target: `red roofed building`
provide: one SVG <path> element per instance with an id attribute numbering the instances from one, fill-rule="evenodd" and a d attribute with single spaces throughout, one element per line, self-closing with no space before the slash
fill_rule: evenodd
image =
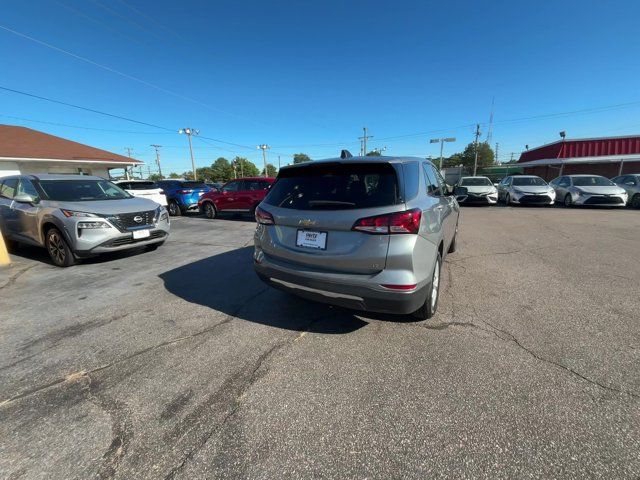
<path id="1" fill-rule="evenodd" d="M 59 137 L 51 135 L 25 127 L 8 125 L 0 125 L 0 177 L 9 175 L 22 174 L 52 173 L 73 174 L 81 173 L 109 178 L 109 169 L 116 168 L 121 169 L 143 163 L 137 160 Z"/>
<path id="2" fill-rule="evenodd" d="M 553 179 L 560 175 L 579 174 L 595 174 L 611 178 L 624 173 L 640 173 L 640 136 L 607 137 L 567 140 L 565 139 L 528 150 L 522 153 L 518 161 L 518 165 L 524 168 L 524 174 L 538 175 L 548 181 Z"/>

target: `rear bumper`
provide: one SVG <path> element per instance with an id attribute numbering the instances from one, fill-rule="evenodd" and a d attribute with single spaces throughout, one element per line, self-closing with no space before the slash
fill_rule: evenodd
<path id="1" fill-rule="evenodd" d="M 393 314 L 410 314 L 419 309 L 425 302 L 430 286 L 429 284 L 422 285 L 410 292 L 388 290 L 381 287 L 371 287 L 342 278 L 338 279 L 333 275 L 324 276 L 316 271 L 307 273 L 280 265 L 261 255 L 260 262 L 254 261 L 254 268 L 259 277 L 270 286 L 299 296 L 311 300 L 357 310 Z"/>

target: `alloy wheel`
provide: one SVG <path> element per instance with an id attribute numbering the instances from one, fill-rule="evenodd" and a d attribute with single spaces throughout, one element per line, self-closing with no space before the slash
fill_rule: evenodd
<path id="1" fill-rule="evenodd" d="M 431 304 L 431 311 L 435 311 L 438 299 L 439 291 L 440 269 L 440 261 L 436 259 L 436 263 L 435 267 L 432 281 Z"/>
<path id="2" fill-rule="evenodd" d="M 53 231 L 54 232 L 49 233 L 49 252 L 52 258 L 58 264 L 64 264 L 66 256 L 65 247 L 63 241 L 57 232 Z"/>

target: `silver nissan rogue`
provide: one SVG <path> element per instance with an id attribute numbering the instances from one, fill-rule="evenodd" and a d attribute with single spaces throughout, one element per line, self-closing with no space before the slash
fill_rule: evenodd
<path id="1" fill-rule="evenodd" d="M 269 285 L 311 299 L 359 310 L 396 314 L 411 314 L 422 319 L 430 318 L 436 312 L 441 282 L 441 265 L 446 254 L 455 251 L 459 214 L 459 207 L 452 190 L 432 163 L 421 158 L 405 157 L 353 157 L 345 150 L 340 158 L 318 161 L 283 167 L 268 194 L 256 210 L 257 226 L 255 236 L 254 267 L 259 277 Z"/>
<path id="2" fill-rule="evenodd" d="M 4 237 L 10 241 L 26 243 L 46 248 L 54 264 L 63 267 L 73 265 L 77 259 L 101 253 L 122 250 L 144 246 L 148 249 L 155 249 L 165 241 L 169 234 L 169 221 L 168 214 L 164 207 L 148 199 L 135 198 L 104 178 L 80 175 L 61 175 L 43 174 L 0 177 L 0 228 Z"/>

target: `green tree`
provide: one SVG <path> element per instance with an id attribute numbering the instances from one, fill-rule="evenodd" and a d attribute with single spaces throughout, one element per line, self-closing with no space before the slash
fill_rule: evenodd
<path id="1" fill-rule="evenodd" d="M 271 177 L 272 178 L 276 176 L 277 175 L 277 171 L 276 167 L 272 164 L 268 163 L 266 167 L 267 173 L 267 177 Z M 264 175 L 264 168 L 262 171 L 262 175 Z"/>
<path id="2" fill-rule="evenodd" d="M 366 152 L 366 156 L 381 156 L 381 153 L 379 151 L 375 150 L 374 150 L 367 153 Z"/>
<path id="3" fill-rule="evenodd" d="M 476 147 L 474 142 L 468 144 L 464 151 L 461 153 L 452 155 L 447 161 L 446 166 L 457 166 L 461 164 L 468 170 L 472 170 L 474 166 Z M 494 162 L 494 153 L 490 146 L 485 142 L 481 143 L 478 143 L 478 160 L 477 165 L 478 167 L 491 166 Z M 453 161 L 452 165 L 448 164 Z"/>
<path id="4" fill-rule="evenodd" d="M 202 167 L 196 169 L 198 180 L 207 181 L 212 181 L 213 179 L 213 172 L 211 167 Z"/>
<path id="5" fill-rule="evenodd" d="M 150 175 L 149 175 L 147 179 L 150 181 L 158 181 L 162 180 L 162 178 L 159 174 L 155 173 Z"/>
<path id="6" fill-rule="evenodd" d="M 293 163 L 296 164 L 303 163 L 311 161 L 311 159 L 307 154 L 301 153 L 297 153 L 293 155 Z"/>
<path id="7" fill-rule="evenodd" d="M 181 175 L 178 174 L 174 172 L 172 172 L 171 174 L 170 172 L 169 178 L 172 179 L 176 179 L 181 178 Z"/>
<path id="8" fill-rule="evenodd" d="M 247 177 L 259 176 L 259 170 L 257 166 L 253 163 L 247 159 L 243 157 L 235 157 L 232 163 L 236 168 L 236 173 L 238 177 L 242 176 Z"/>
<path id="9" fill-rule="evenodd" d="M 227 159 L 223 157 L 219 157 L 211 166 L 212 174 L 212 180 L 226 182 L 234 177 L 233 168 L 231 164 Z"/>

